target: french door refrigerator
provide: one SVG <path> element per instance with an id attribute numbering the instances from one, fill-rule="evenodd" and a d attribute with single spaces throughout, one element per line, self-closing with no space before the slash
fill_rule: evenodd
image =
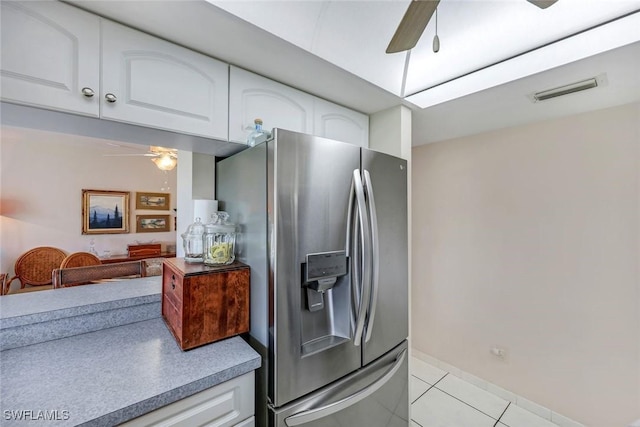
<path id="1" fill-rule="evenodd" d="M 353 427 L 408 426 L 408 396 L 407 169 L 405 160 L 344 143 L 275 128 L 270 140 L 218 162 L 216 169 L 216 194 L 221 206 L 239 226 L 237 258 L 251 266 L 251 325 L 249 341 L 263 356 L 263 366 L 257 373 L 256 396 L 256 421 L 258 426 Z"/>

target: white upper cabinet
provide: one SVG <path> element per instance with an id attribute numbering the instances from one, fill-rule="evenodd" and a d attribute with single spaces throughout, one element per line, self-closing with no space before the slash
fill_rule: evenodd
<path id="1" fill-rule="evenodd" d="M 58 2 L 3 1 L 1 3 L 1 75 L 0 93 L 3 101 L 12 102 L 76 113 L 97 117 L 99 113 L 99 73 L 100 19 L 96 16 Z"/>
<path id="2" fill-rule="evenodd" d="M 301 91 L 236 67 L 166 41 L 99 17 L 59 1 L 17 1 L 1 0 L 0 98 L 4 101 L 84 115 L 232 142 L 246 143 L 256 118 L 262 118 L 264 130 L 279 128 L 320 136 L 368 147 L 368 116 L 326 101 Z"/>
<path id="3" fill-rule="evenodd" d="M 227 140 L 228 108 L 228 65 L 206 56 L 118 24 L 104 20 L 102 30 L 102 77 L 101 116 L 108 119 L 144 125 L 179 132 Z"/>
<path id="4" fill-rule="evenodd" d="M 314 106 L 315 115 L 314 120 L 314 133 L 315 135 L 341 141 L 364 147 L 368 147 L 369 135 L 369 118 L 368 116 L 340 106 L 320 99 L 316 99 Z"/>
<path id="5" fill-rule="evenodd" d="M 229 140 L 233 142 L 246 143 L 248 135 L 254 127 L 254 121 L 257 117 L 263 119 L 263 129 L 281 128 L 304 133 L 313 133 L 313 96 L 260 76 L 235 67 L 231 66 L 230 75 L 229 102 Z"/>
<path id="6" fill-rule="evenodd" d="M 320 136 L 361 146 L 368 147 L 369 120 L 368 116 L 321 99 L 247 71 L 231 66 L 230 73 L 229 112 L 229 141 L 245 143 L 249 134 L 254 127 L 254 120 L 260 117 L 263 121 L 263 129 L 280 128 Z"/>

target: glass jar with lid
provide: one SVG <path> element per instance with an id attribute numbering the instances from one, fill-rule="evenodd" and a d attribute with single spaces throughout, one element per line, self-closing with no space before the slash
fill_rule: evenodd
<path id="1" fill-rule="evenodd" d="M 233 263 L 235 259 L 234 248 L 235 250 L 236 230 L 236 225 L 228 221 L 229 215 L 225 212 L 220 211 L 212 214 L 212 222 L 205 225 L 204 238 L 204 264 L 214 266 L 227 265 Z"/>
<path id="2" fill-rule="evenodd" d="M 203 242 L 205 227 L 198 216 L 195 223 L 189 225 L 185 233 L 181 234 L 185 255 L 185 262 L 190 263 L 203 263 L 204 246 Z"/>

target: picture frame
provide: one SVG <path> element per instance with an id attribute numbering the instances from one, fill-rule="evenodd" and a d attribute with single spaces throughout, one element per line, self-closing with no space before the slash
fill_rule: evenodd
<path id="1" fill-rule="evenodd" d="M 151 214 L 149 215 L 136 215 L 136 233 L 155 232 L 166 232 L 171 231 L 170 222 L 170 215 L 155 215 Z"/>
<path id="2" fill-rule="evenodd" d="M 130 199 L 130 192 L 124 191 L 102 190 L 82 189 L 82 234 L 120 234 L 129 233 Z"/>
<path id="3" fill-rule="evenodd" d="M 170 193 L 163 193 L 141 192 L 136 192 L 136 209 L 143 210 L 170 210 Z"/>

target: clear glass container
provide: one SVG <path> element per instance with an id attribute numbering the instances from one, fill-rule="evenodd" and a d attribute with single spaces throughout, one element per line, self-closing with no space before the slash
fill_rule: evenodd
<path id="1" fill-rule="evenodd" d="M 271 132 L 267 131 L 262 128 L 263 124 L 262 120 L 259 118 L 254 119 L 254 128 L 249 135 L 247 140 L 247 144 L 251 147 L 263 142 L 270 138 Z"/>
<path id="2" fill-rule="evenodd" d="M 234 262 L 235 258 L 236 225 L 228 221 L 229 215 L 225 212 L 217 212 L 212 215 L 212 222 L 205 225 L 204 240 L 204 263 L 207 265 L 217 266 L 230 264 Z"/>
<path id="3" fill-rule="evenodd" d="M 203 261 L 204 244 L 203 240 L 205 229 L 204 225 L 199 218 L 196 218 L 196 222 L 188 226 L 185 233 L 181 234 L 185 255 L 185 262 L 190 263 L 202 263 Z"/>

